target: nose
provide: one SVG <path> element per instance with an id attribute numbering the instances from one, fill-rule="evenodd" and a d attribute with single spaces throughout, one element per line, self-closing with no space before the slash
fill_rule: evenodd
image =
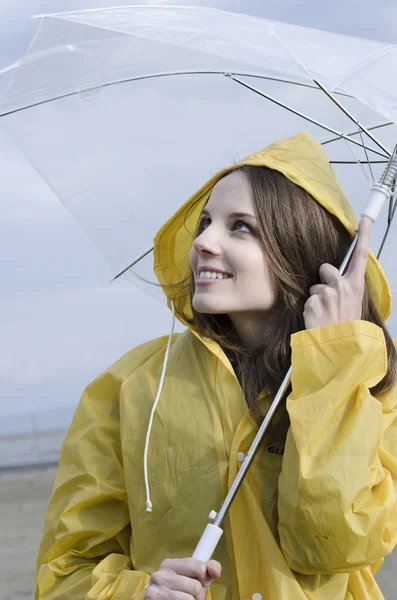
<path id="1" fill-rule="evenodd" d="M 212 225 L 206 229 L 198 236 L 194 240 L 192 245 L 196 253 L 202 255 L 212 255 L 217 256 L 222 253 L 220 241 L 219 236 L 216 234 L 215 227 Z"/>

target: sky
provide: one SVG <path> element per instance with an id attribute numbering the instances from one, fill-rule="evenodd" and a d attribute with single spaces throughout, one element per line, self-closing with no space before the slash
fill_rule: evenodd
<path id="1" fill-rule="evenodd" d="M 165 306 L 125 279 L 109 284 L 114 273 L 100 253 L 9 139 L 0 131 L 0 259 L 2 278 L 0 301 L 0 415 L 17 414 L 76 405 L 83 389 L 92 379 L 129 349 L 146 340 L 168 333 L 171 321 L 170 313 Z M 393 42 L 396 38 L 397 6 L 394 1 L 336 0 L 331 4 L 316 1 L 282 0 L 208 1 L 203 3 L 190 1 L 192 5 L 211 6 L 335 32 Z M 0 7 L 0 70 L 22 57 L 35 31 L 37 22 L 30 19 L 31 15 L 108 6 L 107 2 L 84 0 L 23 0 L 19 2 L 2 0 Z M 187 4 L 187 2 L 145 2 L 140 0 L 139 4 Z M 132 4 L 118 0 L 117 6 Z"/>

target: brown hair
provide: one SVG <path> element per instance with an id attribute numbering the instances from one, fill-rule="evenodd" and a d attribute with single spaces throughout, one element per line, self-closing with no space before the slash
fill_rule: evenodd
<path id="1" fill-rule="evenodd" d="M 319 282 L 319 267 L 326 262 L 339 267 L 351 243 L 351 235 L 338 220 L 324 208 L 308 193 L 279 172 L 266 167 L 246 166 L 235 168 L 245 173 L 252 188 L 259 232 L 267 252 L 270 267 L 275 277 L 279 292 L 277 303 L 273 310 L 274 317 L 271 321 L 271 333 L 267 338 L 266 345 L 254 350 L 246 348 L 239 340 L 228 316 L 199 313 L 192 308 L 193 319 L 184 313 L 185 320 L 191 323 L 204 336 L 211 337 L 224 348 L 236 368 L 248 406 L 258 425 L 262 418 L 256 403 L 259 392 L 265 390 L 275 395 L 290 365 L 291 357 L 290 339 L 292 334 L 305 328 L 303 315 L 304 305 L 309 295 L 310 287 Z M 369 289 L 366 282 L 363 303 L 362 319 L 372 322 L 382 328 L 385 337 L 388 359 L 387 371 L 384 377 L 370 392 L 376 396 L 386 393 L 395 385 L 397 371 L 397 354 L 392 340 L 371 298 Z M 194 280 L 191 275 L 177 295 L 176 300 L 179 307 L 185 305 L 186 294 L 190 293 L 190 305 L 195 290 Z"/>

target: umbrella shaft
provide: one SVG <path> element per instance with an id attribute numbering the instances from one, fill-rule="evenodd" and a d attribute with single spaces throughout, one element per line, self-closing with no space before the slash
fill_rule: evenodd
<path id="1" fill-rule="evenodd" d="M 235 479 L 224 501 L 221 506 L 221 508 L 214 521 L 215 525 L 220 526 L 222 523 L 240 487 L 251 464 L 260 446 L 264 436 L 277 409 L 287 389 L 291 379 L 292 367 L 290 367 L 273 401 L 243 462 L 238 474 Z"/>

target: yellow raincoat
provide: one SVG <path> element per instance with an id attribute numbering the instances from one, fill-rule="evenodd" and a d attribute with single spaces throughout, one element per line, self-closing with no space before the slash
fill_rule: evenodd
<path id="1" fill-rule="evenodd" d="M 228 358 L 214 340 L 204 339 L 191 328 L 173 339 L 163 391 L 154 419 L 149 451 L 149 475 L 154 512 L 146 513 L 143 467 L 144 441 L 164 359 L 167 337 L 158 338 L 132 350 L 90 384 L 83 395 L 62 448 L 58 472 L 48 510 L 39 553 L 36 598 L 43 600 L 142 600 L 150 576 L 165 558 L 190 557 L 208 521 L 209 510 L 219 508 L 255 435 L 241 389 Z M 368 392 L 385 374 L 387 357 L 382 329 L 366 321 L 354 321 L 298 332 L 292 336 L 293 391 L 279 415 L 278 427 L 270 429 L 224 523 L 224 534 L 214 556 L 223 566 L 222 579 L 212 584 L 209 595 L 215 600 L 371 600 L 384 598 L 372 576 L 397 541 L 397 392 L 378 400 Z M 305 133 L 275 144 L 241 162 L 275 168 L 308 191 L 353 233 L 356 222 L 321 146 Z M 220 172 L 180 209 L 156 236 L 155 271 L 162 284 L 179 281 L 187 272 L 187 254 L 192 241 L 189 234 Z M 390 313 L 390 293 L 384 274 L 372 253 L 366 268 L 383 318 Z M 187 207 L 199 199 L 197 206 L 184 226 Z M 262 397 L 262 408 L 265 412 L 272 398 Z M 280 422 L 288 426 L 286 441 Z"/>

